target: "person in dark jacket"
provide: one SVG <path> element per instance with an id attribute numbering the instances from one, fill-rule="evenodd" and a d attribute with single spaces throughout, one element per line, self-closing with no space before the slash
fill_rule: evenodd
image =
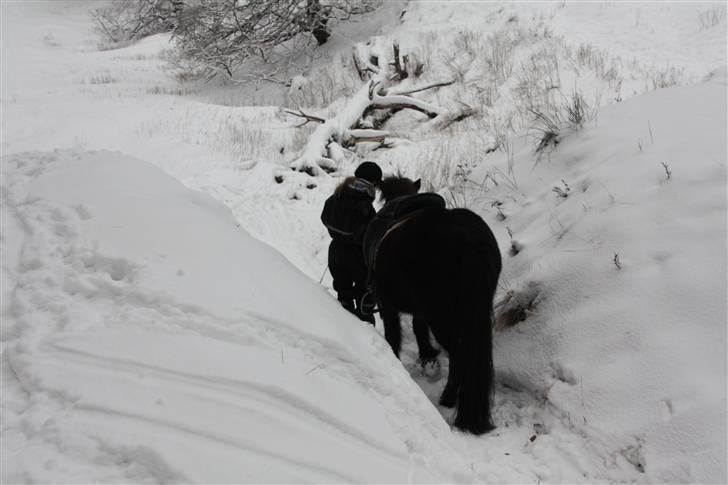
<path id="1" fill-rule="evenodd" d="M 373 314 L 364 314 L 360 307 L 362 298 L 367 291 L 367 269 L 364 262 L 363 247 L 363 240 L 368 224 L 376 214 L 373 204 L 376 193 L 376 187 L 382 180 L 382 169 L 374 162 L 364 162 L 355 170 L 355 176 L 346 178 L 326 201 L 320 218 L 332 238 L 328 254 L 328 264 L 333 280 L 333 287 L 342 306 L 362 320 L 374 324 Z"/>

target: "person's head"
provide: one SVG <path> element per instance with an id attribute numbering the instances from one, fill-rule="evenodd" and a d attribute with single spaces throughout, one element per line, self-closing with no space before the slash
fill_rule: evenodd
<path id="1" fill-rule="evenodd" d="M 382 178 L 382 171 L 380 167 L 375 163 L 370 161 L 365 161 L 358 166 L 354 174 L 357 178 L 361 178 L 375 185 L 377 185 L 381 182 Z"/>

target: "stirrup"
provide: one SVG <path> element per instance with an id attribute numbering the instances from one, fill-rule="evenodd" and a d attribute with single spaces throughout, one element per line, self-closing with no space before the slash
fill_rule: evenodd
<path id="1" fill-rule="evenodd" d="M 362 297 L 359 303 L 359 308 L 360 312 L 364 315 L 371 315 L 377 312 L 376 303 L 373 296 L 371 292 L 367 291 Z"/>

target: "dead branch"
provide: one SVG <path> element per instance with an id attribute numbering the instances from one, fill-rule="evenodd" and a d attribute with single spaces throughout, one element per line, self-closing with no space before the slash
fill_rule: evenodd
<path id="1" fill-rule="evenodd" d="M 406 62 L 404 67 L 400 59 L 400 50 L 398 42 L 393 42 L 393 60 L 390 64 L 394 69 L 395 72 L 391 79 L 392 80 L 401 81 L 409 77 L 406 67 Z"/>
<path id="2" fill-rule="evenodd" d="M 436 122 L 437 126 L 442 130 L 449 128 L 453 124 L 461 121 L 478 113 L 477 110 L 467 105 L 463 105 L 461 109 L 453 111 L 443 112 Z"/>
<path id="3" fill-rule="evenodd" d="M 283 80 L 276 78 L 274 74 L 248 74 L 242 79 L 233 77 L 233 74 L 228 70 L 225 75 L 227 81 L 235 85 L 244 86 L 253 81 L 263 81 L 281 85 L 285 87 L 291 87 L 291 80 Z"/>
<path id="4" fill-rule="evenodd" d="M 389 62 L 355 46 L 353 53 L 354 66 L 362 79 L 369 79 L 351 98 L 344 109 L 340 110 L 334 117 L 326 120 L 304 113 L 300 108 L 298 112 L 285 110 L 290 114 L 307 120 L 300 127 L 309 122 L 320 123 L 309 136 L 308 143 L 289 166 L 294 170 L 303 171 L 313 176 L 329 173 L 343 166 L 345 161 L 357 156 L 346 148 L 364 142 L 377 143 L 376 149 L 390 148 L 394 145 L 386 143 L 391 134 L 379 128 L 398 111 L 409 109 L 421 112 L 437 123 L 444 122 L 449 124 L 474 114 L 474 109 L 451 112 L 431 103 L 410 96 L 411 94 L 452 84 L 453 82 L 440 82 L 391 93 L 387 92 L 388 85 L 393 81 L 401 80 L 411 75 L 407 69 L 408 58 L 400 55 L 399 46 L 395 43 L 393 47 L 393 59 Z"/>
<path id="5" fill-rule="evenodd" d="M 392 143 L 388 143 L 384 141 L 382 141 L 379 145 L 372 149 L 372 151 L 375 151 L 383 149 L 390 149 L 394 147 L 394 144 Z"/>
<path id="6" fill-rule="evenodd" d="M 455 83 L 455 79 L 451 81 L 448 81 L 435 83 L 419 87 L 411 88 L 404 90 L 394 90 L 393 92 L 389 92 L 386 94 L 397 95 L 409 95 L 427 90 L 451 85 Z"/>
<path id="7" fill-rule="evenodd" d="M 369 100 L 373 100 L 376 93 L 377 88 L 381 83 L 381 81 L 377 81 L 375 82 L 373 81 L 369 83 L 368 92 L 368 96 Z"/>
<path id="8" fill-rule="evenodd" d="M 299 117 L 303 118 L 307 120 L 295 127 L 300 127 L 304 126 L 310 122 L 325 123 L 325 119 L 313 115 L 305 114 L 300 107 L 298 113 L 287 109 L 282 110 L 286 113 Z"/>

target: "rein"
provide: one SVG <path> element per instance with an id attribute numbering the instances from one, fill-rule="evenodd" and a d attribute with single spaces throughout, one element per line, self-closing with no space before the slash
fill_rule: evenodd
<path id="1" fill-rule="evenodd" d="M 376 269 L 377 256 L 381 245 L 389 235 L 419 214 L 422 210 L 417 210 L 410 213 L 396 222 L 384 232 L 384 233 L 376 242 L 372 255 L 371 267 L 368 270 L 368 288 L 360 303 L 360 307 L 364 307 L 364 301 L 368 296 L 373 294 L 373 275 Z M 365 314 L 370 314 L 379 313 L 379 309 L 372 304 L 370 309 L 367 310 Z"/>
<path id="2" fill-rule="evenodd" d="M 420 209 L 409 214 L 403 218 L 396 222 L 389 228 L 385 231 L 383 235 L 380 237 L 375 246 L 372 259 L 372 274 L 376 269 L 377 255 L 382 244 L 390 234 L 418 215 L 422 212 Z"/>

